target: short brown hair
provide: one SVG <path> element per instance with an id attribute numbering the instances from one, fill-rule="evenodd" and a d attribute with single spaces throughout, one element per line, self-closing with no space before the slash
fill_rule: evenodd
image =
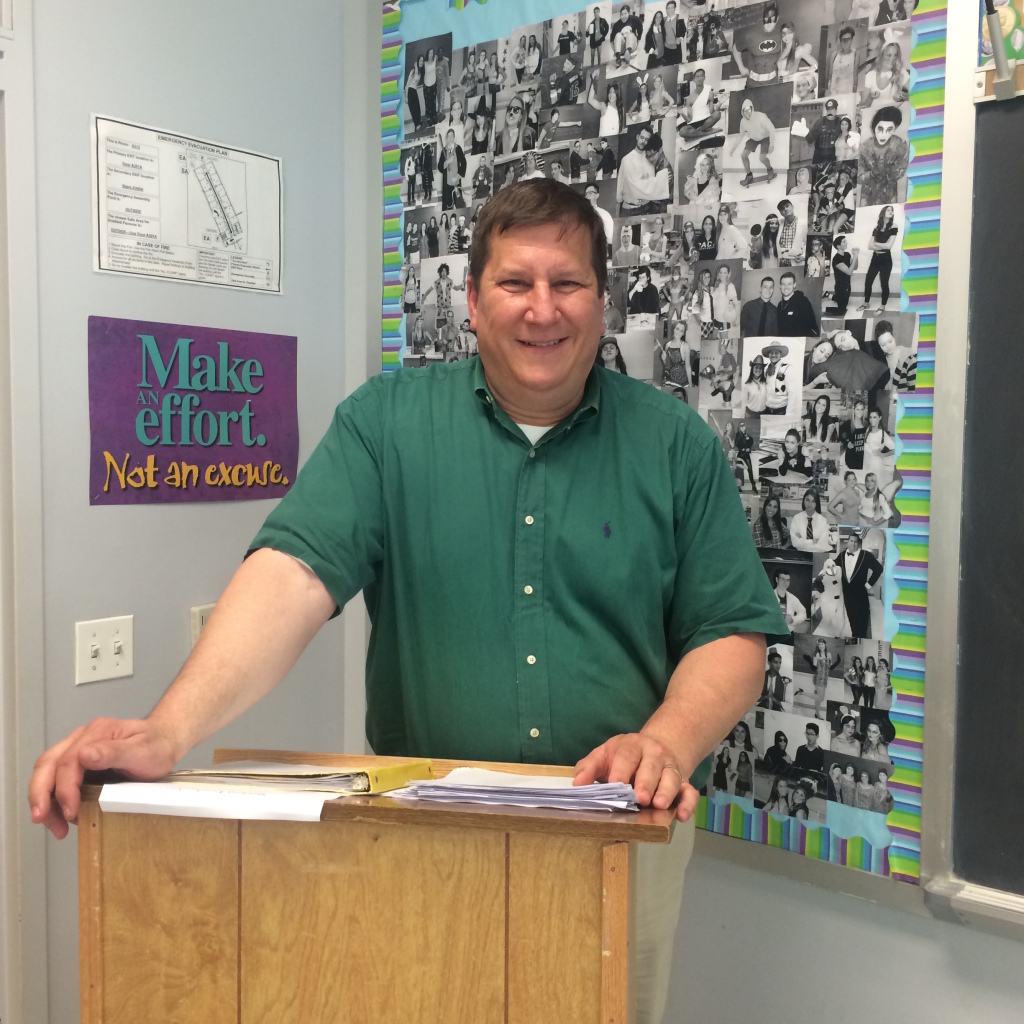
<path id="1" fill-rule="evenodd" d="M 501 190 L 480 209 L 469 252 L 469 272 L 477 288 L 489 257 L 490 241 L 494 233 L 500 234 L 515 227 L 535 227 L 558 223 L 565 229 L 580 227 L 589 233 L 591 241 L 591 262 L 597 280 L 598 292 L 603 295 L 607 287 L 607 242 L 602 222 L 597 212 L 586 198 L 567 185 L 550 179 L 538 178 L 516 183 Z"/>

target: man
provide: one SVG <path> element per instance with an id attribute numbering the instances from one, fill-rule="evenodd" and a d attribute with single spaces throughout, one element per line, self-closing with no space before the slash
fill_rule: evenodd
<path id="1" fill-rule="evenodd" d="M 805 730 L 805 737 L 806 743 L 798 748 L 794 763 L 795 768 L 806 770 L 824 771 L 824 751 L 818 746 L 819 728 L 816 723 L 808 723 Z"/>
<path id="2" fill-rule="evenodd" d="M 840 564 L 844 602 L 853 637 L 868 639 L 872 637 L 869 591 L 883 574 L 883 567 L 873 555 L 863 550 L 861 533 L 855 531 L 849 535 L 845 552 L 840 557 Z"/>
<path id="3" fill-rule="evenodd" d="M 814 147 L 812 160 L 813 164 L 813 180 L 817 180 L 824 172 L 825 168 L 836 160 L 836 142 L 842 134 L 841 122 L 837 116 L 837 103 L 835 99 L 829 98 L 825 103 L 823 116 L 816 121 L 808 131 L 806 141 Z"/>
<path id="4" fill-rule="evenodd" d="M 607 290 L 604 297 L 604 310 L 603 314 L 604 334 L 609 335 L 622 334 L 625 330 L 625 323 L 623 315 L 613 301 L 611 291 Z"/>
<path id="5" fill-rule="evenodd" d="M 759 297 L 745 302 L 741 310 L 741 337 L 752 337 L 775 336 L 779 334 L 778 328 L 777 309 L 772 300 L 775 285 L 773 277 L 766 277 L 761 280 Z"/>
<path id="6" fill-rule="evenodd" d="M 777 712 L 783 710 L 783 705 L 787 700 L 787 690 L 792 681 L 790 677 L 786 677 L 781 674 L 782 658 L 776 647 L 772 647 L 767 654 L 768 667 L 765 673 L 761 695 L 756 706 Z"/>
<path id="7" fill-rule="evenodd" d="M 608 35 L 609 27 L 607 20 L 602 17 L 600 8 L 596 6 L 593 10 L 593 15 L 586 28 L 586 36 L 589 44 L 588 55 L 588 66 L 596 66 L 602 63 L 601 54 L 602 44 Z"/>
<path id="8" fill-rule="evenodd" d="M 777 176 L 768 157 L 774 150 L 774 126 L 767 114 L 755 110 L 752 101 L 748 98 L 742 102 L 738 139 L 734 142 L 729 156 L 734 156 L 742 145 L 741 159 L 746 173 L 740 184 L 745 187 L 753 183 L 754 177 L 749 159 L 755 151 L 759 151 L 760 161 L 764 168 L 769 182 Z"/>
<path id="9" fill-rule="evenodd" d="M 363 587 L 372 624 L 367 671 L 367 736 L 377 753 L 576 764 L 575 782 L 632 779 L 641 806 L 675 807 L 680 821 L 691 820 L 698 790 L 685 781 L 704 763 L 696 785 L 708 778 L 708 755 L 757 698 L 765 654 L 764 633 L 781 631 L 725 457 L 714 434 L 689 407 L 639 381 L 595 367 L 607 270 L 592 238 L 599 223 L 589 203 L 571 189 L 546 179 L 510 186 L 482 208 L 474 236 L 468 301 L 480 358 L 374 377 L 339 407 L 332 425 L 260 532 L 174 683 L 145 721 L 97 720 L 41 755 L 29 789 L 33 817 L 61 837 L 77 813 L 83 769 L 116 766 L 144 779 L 162 776 L 193 746 L 272 689 L 321 626 Z M 661 1020 L 683 872 L 693 835 L 690 825 L 664 847 L 638 852 L 638 887 L 672 906 L 654 935 L 637 921 L 638 977 L 656 976 L 638 992 L 638 1023 Z M 650 438 L 649 457 L 625 443 L 632 435 Z M 622 488 L 608 489 L 610 458 Z"/>
<path id="10" fill-rule="evenodd" d="M 614 221 L 610 214 L 599 205 L 600 192 L 597 183 L 588 183 L 584 191 L 585 196 L 592 206 L 600 218 L 604 229 L 606 242 L 610 244 L 614 234 Z"/>
<path id="11" fill-rule="evenodd" d="M 599 156 L 600 160 L 598 170 L 603 180 L 614 178 L 617 172 L 618 164 L 614 153 L 609 147 L 607 138 L 601 138 L 599 141 Z"/>
<path id="12" fill-rule="evenodd" d="M 562 20 L 561 29 L 557 38 L 558 48 L 559 55 L 568 55 L 572 53 L 578 38 L 577 33 L 570 29 L 568 20 Z"/>
<path id="13" fill-rule="evenodd" d="M 807 612 L 805 607 L 798 597 L 789 592 L 791 577 L 788 569 L 780 569 L 775 572 L 774 581 L 775 595 L 782 613 L 786 621 L 787 631 L 792 632 L 799 626 L 807 621 Z"/>
<path id="14" fill-rule="evenodd" d="M 899 203 L 900 185 L 906 175 L 909 159 L 908 141 L 894 134 L 903 119 L 901 111 L 896 106 L 883 106 L 876 111 L 871 122 L 872 136 L 862 140 L 859 152 L 859 172 L 858 176 L 859 206 L 872 206 Z"/>
<path id="15" fill-rule="evenodd" d="M 442 351 L 445 361 L 451 361 L 456 358 L 459 345 L 459 330 L 454 317 L 454 310 L 450 307 L 446 312 L 446 318 L 438 333 L 438 348 Z"/>
<path id="16" fill-rule="evenodd" d="M 789 364 L 781 362 L 782 358 L 788 355 L 789 351 L 787 346 L 780 344 L 773 344 L 766 348 L 763 353 L 770 361 L 765 369 L 766 391 L 766 407 L 762 414 L 769 415 L 785 415 L 789 404 L 789 384 L 793 382 L 787 379 L 790 369 Z"/>
<path id="17" fill-rule="evenodd" d="M 826 93 L 833 96 L 850 94 L 856 92 L 857 62 L 857 55 L 852 47 L 855 31 L 851 25 L 844 25 L 839 32 L 839 46 L 829 65 L 826 87 Z"/>
<path id="18" fill-rule="evenodd" d="M 686 20 L 677 16 L 677 5 L 676 0 L 668 0 L 665 7 L 664 18 L 664 64 L 668 66 L 682 63 L 682 44 L 686 37 Z"/>
<path id="19" fill-rule="evenodd" d="M 697 68 L 694 72 L 690 85 L 690 91 L 682 108 L 682 123 L 677 126 L 677 134 L 684 148 L 690 149 L 706 139 L 715 132 L 721 133 L 720 123 L 722 114 L 713 89 L 706 83 L 706 71 L 702 68 Z"/>
<path id="20" fill-rule="evenodd" d="M 562 75 L 559 82 L 559 104 L 564 105 L 576 104 L 584 87 L 584 78 L 578 65 L 573 59 L 567 57 L 563 62 L 562 69 Z"/>
<path id="21" fill-rule="evenodd" d="M 640 246 L 633 243 L 633 228 L 627 224 L 623 224 L 620 230 L 620 247 L 614 252 L 612 262 L 615 267 L 635 267 L 639 265 Z"/>
<path id="22" fill-rule="evenodd" d="M 643 30 L 643 22 L 639 17 L 633 14 L 628 4 L 623 4 L 619 11 L 619 18 L 611 28 L 610 39 L 614 52 L 616 67 L 629 62 L 638 47 Z"/>
<path id="23" fill-rule="evenodd" d="M 621 158 L 618 172 L 616 194 L 620 216 L 626 217 L 665 212 L 670 191 L 670 185 L 667 167 L 657 172 L 645 152 L 652 135 L 649 127 L 643 126 L 638 130 L 635 140 L 635 148 Z"/>
<path id="24" fill-rule="evenodd" d="M 490 154 L 484 153 L 481 157 L 472 179 L 474 200 L 480 200 L 490 198 L 493 184 L 493 173 Z"/>
<path id="25" fill-rule="evenodd" d="M 780 266 L 803 266 L 806 258 L 806 224 L 797 217 L 793 202 L 788 199 L 783 199 L 777 203 L 777 208 L 782 218 L 777 238 Z"/>
<path id="26" fill-rule="evenodd" d="M 600 173 L 601 161 L 601 155 L 593 143 L 590 141 L 587 145 L 586 158 L 586 177 L 588 182 L 596 182 Z"/>
<path id="27" fill-rule="evenodd" d="M 848 251 L 848 235 L 838 234 L 834 238 L 831 265 L 835 281 L 833 297 L 835 305 L 827 309 L 828 316 L 845 316 L 850 301 L 852 277 L 856 267 L 859 250 Z"/>
<path id="28" fill-rule="evenodd" d="M 796 278 L 794 272 L 786 271 L 780 276 L 779 283 L 781 294 L 777 309 L 778 323 L 778 335 L 788 337 L 812 337 L 819 333 L 817 317 L 811 302 L 802 291 L 796 290 Z"/>
<path id="29" fill-rule="evenodd" d="M 537 145 L 537 149 L 545 149 L 549 148 L 560 125 L 561 116 L 559 110 L 556 108 L 551 111 L 548 122 L 541 129 Z"/>
<path id="30" fill-rule="evenodd" d="M 779 14 L 777 5 L 772 2 L 766 4 L 762 13 L 762 23 L 735 30 L 731 51 L 740 75 L 747 75 L 748 85 L 761 86 L 778 81 L 778 62 L 782 52 L 781 29 L 779 25 Z"/>
<path id="31" fill-rule="evenodd" d="M 570 177 L 572 181 L 579 181 L 581 177 L 585 161 L 581 151 L 581 144 L 580 140 L 574 141 L 569 155 Z"/>

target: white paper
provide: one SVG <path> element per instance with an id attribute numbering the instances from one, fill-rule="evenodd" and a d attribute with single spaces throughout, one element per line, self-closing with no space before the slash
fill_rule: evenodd
<path id="1" fill-rule="evenodd" d="M 304 791 L 288 791 L 252 788 L 216 788 L 211 786 L 159 782 L 139 783 L 128 782 L 103 785 L 98 805 L 104 812 L 143 813 L 177 816 L 230 819 L 319 821 L 324 801 L 331 798 L 329 794 Z"/>
<path id="2" fill-rule="evenodd" d="M 92 146 L 94 269 L 101 271 L 279 293 L 281 288 L 281 163 L 279 159 L 95 114 L 92 119 Z"/>
<path id="3" fill-rule="evenodd" d="M 546 807 L 573 810 L 638 810 L 633 786 L 622 783 L 596 783 L 584 786 L 573 786 L 569 777 L 523 775 L 470 767 L 459 767 L 442 779 L 414 782 L 389 794 L 393 798 L 528 807 L 533 808 Z"/>

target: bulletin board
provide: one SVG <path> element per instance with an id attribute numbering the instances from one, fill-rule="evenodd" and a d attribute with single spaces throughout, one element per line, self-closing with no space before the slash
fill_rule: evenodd
<path id="1" fill-rule="evenodd" d="M 383 369 L 473 358 L 476 350 L 465 294 L 469 242 L 480 206 L 509 182 L 542 176 L 563 180 L 591 199 L 606 229 L 610 274 L 599 360 L 689 403 L 708 423 L 725 448 L 762 562 L 793 632 L 769 649 L 761 698 L 718 748 L 696 818 L 700 828 L 907 882 L 919 881 L 922 739 L 934 352 L 945 57 L 946 0 L 749 0 L 567 3 L 562 0 L 404 0 L 384 4 L 381 90 L 384 193 Z"/>

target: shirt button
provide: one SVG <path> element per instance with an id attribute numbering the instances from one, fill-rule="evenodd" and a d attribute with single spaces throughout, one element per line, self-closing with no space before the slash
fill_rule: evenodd
<path id="1" fill-rule="evenodd" d="M 530 731 L 531 738 L 535 738 L 539 737 L 539 730 L 536 728 L 532 728 Z"/>
<path id="2" fill-rule="evenodd" d="M 533 592 L 533 589 L 531 585 L 525 585 L 524 588 L 524 593 L 530 596 Z"/>
<path id="3" fill-rule="evenodd" d="M 536 456 L 536 451 L 532 448 L 529 452 L 529 458 L 535 458 Z"/>
<path id="4" fill-rule="evenodd" d="M 527 515 L 525 518 L 526 525 L 534 525 L 534 517 L 531 515 Z"/>
<path id="5" fill-rule="evenodd" d="M 536 662 L 536 656 L 532 655 L 527 655 L 527 663 L 530 665 L 534 665 Z"/>

